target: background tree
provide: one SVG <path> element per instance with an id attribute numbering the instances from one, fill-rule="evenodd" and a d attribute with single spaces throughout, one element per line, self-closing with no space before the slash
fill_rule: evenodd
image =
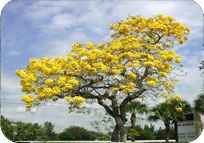
<path id="1" fill-rule="evenodd" d="M 203 70 L 204 68 L 204 59 L 202 62 L 201 60 L 199 67 L 198 66 L 199 70 Z M 203 46 L 204 48 L 204 43 Z"/>
<path id="2" fill-rule="evenodd" d="M 200 66 L 198 67 L 201 71 L 202 70 L 204 69 L 204 61 L 201 61 Z"/>
<path id="3" fill-rule="evenodd" d="M 13 142 L 14 138 L 14 132 L 15 128 L 14 124 L 11 124 L 13 123 L 6 118 L 1 115 L 1 130 L 2 132 L 5 136 L 6 137 L 10 140 L 12 140 Z"/>
<path id="4" fill-rule="evenodd" d="M 177 124 L 178 121 L 183 119 L 185 117 L 184 115 L 192 111 L 191 107 L 190 106 L 187 102 L 183 101 L 182 102 L 178 102 L 178 98 L 174 100 L 171 100 L 171 103 L 166 102 L 164 103 L 159 104 L 155 107 L 152 110 L 152 115 L 149 116 L 149 120 L 153 121 L 162 120 L 164 122 L 165 128 L 165 138 L 167 143 L 169 140 L 170 130 L 170 126 L 173 122 L 174 124 L 174 131 L 177 135 Z M 176 134 L 175 136 L 176 141 L 177 140 L 177 136 Z"/>
<path id="5" fill-rule="evenodd" d="M 137 140 L 154 140 L 156 137 L 155 133 L 153 130 L 152 132 L 152 127 L 150 127 L 147 125 L 143 126 L 145 127 L 143 128 L 140 126 L 136 125 L 135 127 L 135 131 L 137 131 L 137 135 L 136 133 L 135 138 Z M 147 128 L 148 126 L 148 130 Z M 151 130 L 149 130 L 150 128 Z"/>
<path id="6" fill-rule="evenodd" d="M 96 136 L 91 132 L 82 127 L 76 126 L 70 126 L 70 127 L 64 130 L 64 132 L 68 132 L 72 133 L 72 134 L 76 140 L 87 140 L 87 141 L 91 140 L 95 140 L 96 138 Z"/>
<path id="7" fill-rule="evenodd" d="M 166 106 L 169 106 L 165 103 L 161 103 L 163 104 L 160 104 L 153 108 L 152 111 L 153 115 L 151 115 L 149 116 L 149 120 L 152 121 L 162 120 L 164 122 L 165 128 L 165 136 L 166 134 L 165 138 L 167 143 L 169 142 L 169 134 L 171 121 L 169 108 Z"/>
<path id="8" fill-rule="evenodd" d="M 54 131 L 54 125 L 52 123 L 47 121 L 47 122 L 44 123 L 43 129 L 45 136 L 46 134 L 46 139 L 49 140 L 55 140 L 56 138 L 56 133 Z"/>
<path id="9" fill-rule="evenodd" d="M 43 141 L 47 139 L 46 135 L 42 126 L 37 123 L 31 124 L 33 123 L 27 123 L 16 121 L 18 122 L 11 121 L 2 116 L 1 117 L 1 127 L 2 131 L 6 137 L 10 140 L 15 141 L 20 141 L 25 140 L 23 141 L 28 141 L 32 140 L 33 141 L 38 140 Z M 53 139 L 54 141 L 54 136 Z"/>
<path id="10" fill-rule="evenodd" d="M 156 131 L 155 132 L 156 139 L 155 137 L 156 140 L 161 140 L 165 139 L 166 135 L 166 133 L 165 129 L 162 129 L 161 127 Z M 175 137 L 175 131 L 174 127 L 170 126 L 170 132 L 169 139 L 174 139 Z"/>
<path id="11" fill-rule="evenodd" d="M 75 140 L 75 137 L 71 132 L 65 131 L 58 134 L 58 140 L 62 141 L 66 141 Z"/>
<path id="12" fill-rule="evenodd" d="M 45 135 L 44 135 L 42 126 L 41 126 L 37 123 L 32 124 L 30 123 L 16 122 L 16 130 L 15 141 L 35 141 L 44 140 Z"/>
<path id="13" fill-rule="evenodd" d="M 204 115 L 204 94 L 200 94 L 194 101 L 194 109 L 203 115 Z M 197 121 L 196 120 L 197 130 L 197 134 L 198 132 L 197 136 L 198 136 L 202 133 L 203 129 L 203 123 L 199 118 L 200 115 L 199 114 Z"/>
<path id="14" fill-rule="evenodd" d="M 102 133 L 98 136 L 97 136 L 96 140 L 106 141 L 110 141 L 111 139 L 111 137 L 112 133 L 110 132 L 108 133 Z"/>
<path id="15" fill-rule="evenodd" d="M 197 99 L 194 100 L 194 108 L 203 115 L 204 115 L 204 94 L 200 94 Z"/>
<path id="16" fill-rule="evenodd" d="M 50 122 L 46 122 L 45 121 L 44 126 L 41 126 L 37 123 L 27 123 L 16 121 L 18 122 L 11 121 L 6 118 L 2 116 L 1 117 L 1 127 L 2 131 L 6 137 L 10 140 L 15 141 L 45 141 L 45 142 L 50 139 L 51 140 L 65 141 L 74 140 L 110 140 L 110 135 L 108 135 L 98 132 L 90 131 L 81 127 L 76 126 L 72 126 L 66 129 L 62 132 L 58 133 L 58 134 L 54 132 L 54 125 Z M 53 135 L 52 137 L 50 136 Z"/>
<path id="17" fill-rule="evenodd" d="M 143 130 L 139 133 L 140 135 L 138 136 L 140 137 L 136 136 L 136 140 L 138 137 L 140 140 L 153 140 L 157 137 L 153 135 L 155 134 L 154 133 L 150 131 Z"/>
<path id="18" fill-rule="evenodd" d="M 176 106 L 177 104 L 180 104 L 182 107 L 182 112 L 172 112 L 172 120 L 173 118 L 172 122 L 174 125 L 174 132 L 176 133 L 174 133 L 176 142 L 178 142 L 178 133 L 177 122 L 184 119 L 186 114 L 190 113 L 192 112 L 192 108 L 189 103 L 185 101 L 180 101 L 182 102 L 178 103 L 178 101 L 172 101 L 171 105 L 172 107 L 172 108 Z"/>
<path id="19" fill-rule="evenodd" d="M 155 132 L 155 126 L 152 124 L 150 124 L 150 126 L 147 124 L 144 125 L 144 130 L 152 132 Z"/>
<path id="20" fill-rule="evenodd" d="M 148 112 L 148 109 L 146 105 L 141 103 L 138 101 L 131 101 L 133 102 L 129 102 L 127 105 L 127 113 L 130 113 L 131 115 L 130 119 L 131 123 L 131 126 L 129 130 L 127 131 L 131 132 L 132 136 L 132 138 L 131 136 L 133 142 L 135 141 L 135 137 L 134 133 L 136 133 L 137 136 L 138 132 L 139 131 L 135 131 L 135 123 L 137 119 L 136 114 L 143 114 Z"/>
<path id="21" fill-rule="evenodd" d="M 59 99 L 66 99 L 70 106 L 69 109 L 73 111 L 82 107 L 82 103 L 86 101 L 87 103 L 94 102 L 98 102 L 116 122 L 115 126 L 115 130 L 120 133 L 120 141 L 126 141 L 126 129 L 125 125 L 126 121 L 126 107 L 128 102 L 130 102 L 139 97 L 144 97 L 148 96 L 153 97 L 157 97 L 162 90 L 166 90 L 173 95 L 173 87 L 177 81 L 176 79 L 172 79 L 170 75 L 173 68 L 172 63 L 180 63 L 180 56 L 172 49 L 174 44 L 182 44 L 189 38 L 185 37 L 190 33 L 190 29 L 169 16 L 166 17 L 158 13 L 158 15 L 152 18 L 145 18 L 141 16 L 130 16 L 125 20 L 121 20 L 116 24 L 111 24 L 109 28 L 113 30 L 113 34 L 109 35 L 114 39 L 112 41 L 101 44 L 94 44 L 90 42 L 87 42 L 83 45 L 79 43 L 73 44 L 72 52 L 67 54 L 67 57 L 58 57 L 51 59 L 44 57 L 43 60 L 35 59 L 30 59 L 29 64 L 25 70 L 17 70 L 16 73 L 22 79 L 20 83 L 22 87 L 22 91 L 28 94 L 21 99 L 27 104 L 26 106 L 27 110 L 29 110 L 33 107 L 38 106 L 49 101 L 56 101 Z M 115 137 L 119 134 L 113 134 L 112 141 L 118 141 L 119 137 Z"/>

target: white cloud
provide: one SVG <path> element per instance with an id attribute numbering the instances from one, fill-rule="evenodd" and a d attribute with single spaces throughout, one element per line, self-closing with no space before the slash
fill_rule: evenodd
<path id="1" fill-rule="evenodd" d="M 181 83 L 179 83 L 177 88 L 176 89 L 177 93 L 181 95 L 184 100 L 186 100 L 192 104 L 195 99 L 199 93 L 200 94 L 202 91 L 202 83 L 201 70 L 200 72 L 196 66 L 192 67 L 194 66 L 186 68 L 183 70 L 188 74 L 182 77 L 180 77 L 181 81 Z"/>
<path id="2" fill-rule="evenodd" d="M 203 35 L 202 28 L 203 28 L 202 13 L 201 9 L 196 3 L 189 1 L 152 1 L 118 1 L 107 2 L 105 1 L 94 1 L 76 2 L 72 1 L 54 2 L 39 2 L 41 1 L 33 3 L 25 9 L 25 15 L 29 10 L 29 16 L 25 16 L 28 18 L 39 28 L 41 32 L 45 32 L 46 34 L 53 33 L 62 33 L 62 35 L 72 35 L 75 33 L 74 29 L 80 27 L 81 31 L 80 35 L 86 35 L 91 33 L 95 34 L 95 37 L 91 36 L 92 40 L 97 39 L 99 43 L 104 41 L 104 39 L 108 39 L 108 28 L 110 23 L 114 23 L 118 20 L 127 17 L 127 15 L 141 15 L 147 17 L 155 16 L 156 14 L 161 13 L 165 15 L 170 15 L 174 17 L 179 21 L 183 23 L 191 28 L 191 34 L 188 41 L 185 45 L 193 46 L 197 43 L 194 42 L 195 39 L 201 39 Z M 50 42 L 63 47 L 58 47 L 58 49 L 54 46 L 49 47 L 50 51 L 56 52 L 61 54 L 61 53 L 65 52 L 64 44 L 66 40 L 60 39 L 53 37 L 56 39 L 50 39 Z M 68 40 L 67 47 L 74 43 L 76 39 L 69 38 Z M 84 38 L 90 41 L 89 38 Z M 79 42 L 81 42 L 79 37 Z"/>
<path id="3" fill-rule="evenodd" d="M 11 50 L 13 51 L 8 51 L 7 53 L 9 56 L 13 56 L 20 55 L 20 52 L 18 51 Z"/>
<path id="4" fill-rule="evenodd" d="M 17 79 L 17 78 L 4 73 L 1 73 L 1 83 L 2 93 L 3 93 L 7 93 L 5 95 L 3 94 L 2 95 L 3 98 L 8 98 L 6 97 L 11 96 L 15 97 L 16 95 L 16 94 L 21 92 L 21 88 L 19 84 L 20 79 Z"/>
<path id="5" fill-rule="evenodd" d="M 53 17 L 52 22 L 53 25 L 51 26 L 55 27 L 66 28 L 66 27 L 69 28 L 75 24 L 76 24 L 76 19 L 73 15 L 69 14 L 65 14 L 67 13 L 63 14 L 60 14 Z"/>
<path id="6" fill-rule="evenodd" d="M 35 20 L 49 19 L 49 17 L 59 13 L 66 9 L 68 9 L 76 7 L 76 6 L 75 2 L 70 3 L 65 1 L 35 1 L 36 2 L 32 2 L 32 4 L 28 6 L 27 5 L 23 6 L 25 7 L 24 12 L 24 17 L 28 18 L 32 20 L 37 21 Z"/>
<path id="7" fill-rule="evenodd" d="M 202 91 L 203 86 L 202 88 L 203 77 L 201 77 L 202 70 L 201 72 L 198 68 L 198 67 L 202 59 L 203 55 L 203 53 L 202 52 L 198 53 L 199 52 L 193 52 L 187 49 L 183 51 L 181 57 L 183 57 L 186 55 L 190 54 L 192 56 L 186 56 L 182 61 L 183 64 L 184 62 L 184 66 L 182 69 L 186 74 L 182 76 L 177 77 L 182 80 L 181 81 L 181 82 L 177 84 L 176 92 L 181 95 L 184 100 L 186 100 L 192 104 L 193 100 L 197 97 L 198 93 L 199 95 Z"/>
<path id="8" fill-rule="evenodd" d="M 58 39 L 51 41 L 45 45 L 44 44 L 44 48 L 40 51 L 35 51 L 33 52 L 37 52 L 38 57 L 42 57 L 47 56 L 45 57 L 53 58 L 57 56 L 60 56 L 65 57 L 66 55 L 66 53 L 70 52 L 72 48 L 72 44 L 80 42 L 81 43 L 85 42 L 85 41 L 89 39 L 87 37 L 83 32 L 77 31 L 69 35 L 63 39 Z M 42 50 L 45 50 L 45 52 L 42 52 Z M 50 48 L 49 49 L 49 50 L 46 49 Z"/>
<path id="9" fill-rule="evenodd" d="M 16 112 L 25 112 L 25 107 L 23 106 L 17 106 L 16 108 Z"/>

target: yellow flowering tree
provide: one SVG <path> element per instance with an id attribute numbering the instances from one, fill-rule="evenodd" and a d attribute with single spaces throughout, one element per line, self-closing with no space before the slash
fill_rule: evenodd
<path id="1" fill-rule="evenodd" d="M 76 108 L 79 109 L 84 102 L 97 101 L 115 120 L 116 124 L 113 134 L 112 140 L 116 142 L 115 137 L 119 135 L 114 133 L 120 133 L 120 140 L 122 141 L 126 141 L 126 129 L 124 125 L 126 121 L 126 104 L 137 98 L 143 98 L 148 96 L 153 97 L 158 97 L 158 93 L 164 92 L 163 96 L 166 98 L 175 94 L 174 87 L 177 80 L 173 79 L 169 76 L 176 63 L 180 64 L 180 56 L 173 50 L 174 44 L 183 44 L 187 39 L 190 29 L 169 16 L 166 17 L 160 14 L 152 18 L 145 18 L 141 16 L 130 16 L 125 20 L 121 20 L 115 24 L 110 24 L 110 28 L 114 33 L 110 35 L 113 39 L 112 41 L 101 44 L 95 44 L 87 41 L 85 44 L 77 43 L 73 44 L 71 52 L 65 57 L 57 57 L 53 59 L 45 57 L 42 60 L 38 59 L 30 59 L 29 64 L 25 70 L 17 70 L 16 73 L 22 79 L 20 83 L 22 87 L 22 91 L 28 94 L 21 99 L 27 104 L 26 107 L 29 111 L 32 107 L 39 106 L 45 102 L 50 101 L 56 101 L 59 99 L 65 99 L 70 105 L 69 109 L 72 110 Z"/>

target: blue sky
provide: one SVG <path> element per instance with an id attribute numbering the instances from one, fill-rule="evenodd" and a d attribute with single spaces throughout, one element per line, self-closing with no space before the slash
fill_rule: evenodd
<path id="1" fill-rule="evenodd" d="M 45 56 L 52 58 L 56 56 L 65 56 L 71 49 L 71 45 L 76 42 L 82 43 L 86 41 L 90 41 L 94 43 L 100 43 L 111 40 L 109 37 L 109 24 L 114 23 L 130 15 L 139 15 L 147 17 L 152 17 L 159 13 L 172 16 L 178 21 L 191 28 L 191 34 L 188 41 L 183 45 L 175 47 L 182 58 L 182 63 L 185 65 L 183 69 L 188 75 L 180 77 L 182 81 L 177 88 L 177 92 L 184 97 L 183 98 L 191 103 L 202 90 L 202 79 L 200 75 L 201 73 L 197 68 L 201 60 L 203 60 L 203 14 L 199 5 L 191 1 L 110 1 L 112 2 L 104 1 L 25 1 L 23 0 L 19 1 L 15 0 L 8 3 L 4 8 L 2 12 L 1 23 L 1 28 L 2 66 L 1 80 L 2 94 L 2 114 L 13 120 L 21 120 L 27 122 L 37 122 L 42 123 L 46 121 L 52 121 L 55 125 L 56 131 L 62 131 L 66 127 L 70 125 L 82 125 L 87 128 L 91 128 L 89 122 L 94 119 L 94 115 L 88 115 L 69 113 L 64 102 L 54 104 L 61 107 L 54 107 L 46 106 L 39 109 L 37 113 L 33 114 L 26 112 L 24 106 L 21 102 L 21 97 L 24 95 L 21 91 L 19 84 L 20 79 L 16 77 L 14 73 L 16 69 L 24 69 L 28 62 L 29 58 L 41 58 Z M 96 104 L 95 108 L 99 108 Z"/>

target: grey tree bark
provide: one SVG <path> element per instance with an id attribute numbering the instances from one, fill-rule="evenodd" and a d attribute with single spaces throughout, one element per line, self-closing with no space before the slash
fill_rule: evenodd
<path id="1" fill-rule="evenodd" d="M 111 141 L 114 142 L 119 142 L 120 141 L 119 138 L 119 128 L 117 124 L 116 124 L 113 131 Z"/>

